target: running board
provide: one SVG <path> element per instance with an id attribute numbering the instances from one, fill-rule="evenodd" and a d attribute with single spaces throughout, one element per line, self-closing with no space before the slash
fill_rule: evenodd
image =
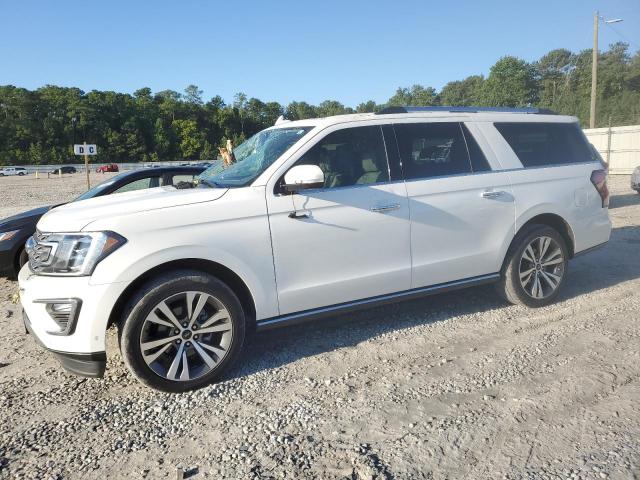
<path id="1" fill-rule="evenodd" d="M 256 330 L 261 331 L 298 324 L 327 317 L 396 302 L 418 298 L 426 296 L 495 282 L 499 280 L 501 274 L 495 273 L 442 284 L 373 297 L 345 303 L 269 318 L 257 321 Z"/>

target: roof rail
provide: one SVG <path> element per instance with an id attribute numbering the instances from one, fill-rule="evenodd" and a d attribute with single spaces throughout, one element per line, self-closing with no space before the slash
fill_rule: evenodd
<path id="1" fill-rule="evenodd" d="M 517 108 L 505 107 L 486 107 L 464 106 L 389 106 L 375 113 L 379 115 L 386 114 L 408 113 L 421 112 L 449 112 L 472 113 L 483 112 L 506 113 L 546 114 L 555 114 L 557 113 L 547 109 L 543 109 L 532 107 L 521 107 Z"/>

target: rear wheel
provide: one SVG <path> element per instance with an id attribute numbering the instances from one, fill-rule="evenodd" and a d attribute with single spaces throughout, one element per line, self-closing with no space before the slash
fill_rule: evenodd
<path id="1" fill-rule="evenodd" d="M 172 272 L 145 285 L 129 303 L 120 333 L 121 350 L 126 364 L 140 381 L 156 389 L 171 392 L 179 392 L 200 388 L 218 379 L 232 364 L 242 349 L 245 335 L 245 316 L 238 298 L 229 287 L 214 277 L 200 272 L 184 270 Z"/>
<path id="2" fill-rule="evenodd" d="M 532 225 L 517 236 L 508 252 L 504 271 L 498 286 L 499 291 L 505 299 L 515 304 L 523 304 L 533 308 L 544 306 L 554 301 L 565 279 L 568 265 L 568 250 L 565 242 L 561 235 L 554 229 L 545 225 Z"/>

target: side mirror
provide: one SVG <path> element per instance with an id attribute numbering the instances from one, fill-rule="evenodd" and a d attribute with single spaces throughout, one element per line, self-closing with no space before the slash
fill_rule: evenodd
<path id="1" fill-rule="evenodd" d="M 301 190 L 305 189 L 322 188 L 324 185 L 324 174 L 320 168 L 316 165 L 297 165 L 290 169 L 284 176 L 284 188 L 287 192 L 296 193 Z"/>

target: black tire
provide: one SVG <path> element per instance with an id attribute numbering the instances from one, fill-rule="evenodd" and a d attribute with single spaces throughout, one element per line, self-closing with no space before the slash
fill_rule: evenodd
<path id="1" fill-rule="evenodd" d="M 125 308 L 119 330 L 120 348 L 125 364 L 139 381 L 155 389 L 173 393 L 197 389 L 212 383 L 221 377 L 235 361 L 241 352 L 244 342 L 246 327 L 245 315 L 238 297 L 228 286 L 213 276 L 193 270 L 177 270 L 162 275 L 143 285 L 132 297 Z M 140 344 L 146 317 L 162 302 L 171 296 L 193 291 L 203 292 L 212 296 L 222 304 L 229 314 L 229 318 L 232 325 L 232 334 L 230 343 L 226 348 L 226 355 L 209 371 L 203 375 L 192 380 L 170 380 L 156 372 L 145 362 Z M 185 346 L 189 343 L 185 338 Z M 180 354 L 176 353 L 174 359 Z M 168 358 L 172 355 L 167 353 Z"/>
<path id="2" fill-rule="evenodd" d="M 545 225 L 533 224 L 524 229 L 516 235 L 507 253 L 501 274 L 501 278 L 497 285 L 498 292 L 505 299 L 511 303 L 525 305 L 531 308 L 538 308 L 552 303 L 556 298 L 567 276 L 569 252 L 565 241 L 561 235 L 552 227 Z M 556 268 L 560 267 L 562 271 L 561 278 L 554 290 L 542 298 L 534 298 L 523 286 L 520 280 L 520 267 L 525 249 L 535 240 L 540 237 L 550 237 L 560 249 L 562 254 L 562 262 L 557 264 Z"/>
<path id="3" fill-rule="evenodd" d="M 17 278 L 20 270 L 28 261 L 28 256 L 26 251 L 23 247 L 19 252 L 16 257 L 15 264 L 15 278 Z"/>

